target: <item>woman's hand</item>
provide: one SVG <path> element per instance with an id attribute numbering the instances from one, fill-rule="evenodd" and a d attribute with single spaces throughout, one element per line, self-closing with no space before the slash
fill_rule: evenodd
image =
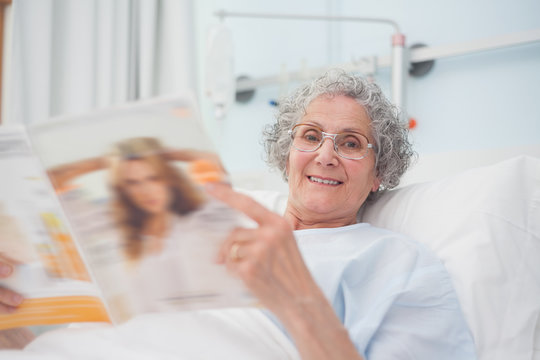
<path id="1" fill-rule="evenodd" d="M 228 185 L 214 184 L 206 188 L 210 194 L 234 208 L 242 212 L 258 223 L 258 228 L 237 228 L 232 231 L 224 242 L 218 255 L 218 262 L 225 264 L 230 271 L 242 279 L 247 286 L 263 305 L 279 316 L 286 316 L 299 305 L 313 301 L 323 295 L 313 279 L 302 258 L 291 228 L 284 218 L 268 210 L 248 196 L 234 192 Z"/>
<path id="2" fill-rule="evenodd" d="M 0 314 L 8 314 L 14 312 L 18 306 L 22 303 L 23 297 L 19 294 L 4 287 L 0 286 Z M 13 272 L 14 262 L 5 256 L 0 254 L 0 279 L 9 277 Z"/>
<path id="3" fill-rule="evenodd" d="M 311 275 L 303 259 L 290 226 L 284 218 L 268 210 L 249 197 L 235 192 L 226 184 L 212 184 L 206 187 L 209 194 L 247 215 L 257 223 L 258 227 L 253 229 L 237 228 L 231 232 L 222 245 L 218 257 L 218 262 L 225 264 L 230 271 L 241 279 L 262 304 L 275 314 L 287 329 L 294 340 L 302 359 L 362 359 L 350 339 L 347 331 L 341 323 L 329 303 Z"/>
<path id="4" fill-rule="evenodd" d="M 36 337 L 29 328 L 14 328 L 12 329 L 0 330 L 0 349 L 21 349 Z M 23 301 L 23 297 L 19 294 L 6 288 L 0 286 L 0 315 L 12 314 Z M 15 262 L 0 253 L 0 279 L 9 277 L 13 272 Z"/>

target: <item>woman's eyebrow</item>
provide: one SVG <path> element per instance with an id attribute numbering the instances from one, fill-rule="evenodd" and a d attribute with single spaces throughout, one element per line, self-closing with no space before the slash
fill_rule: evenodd
<path id="1" fill-rule="evenodd" d="M 348 132 L 357 133 L 362 135 L 366 135 L 365 134 L 361 129 L 357 128 L 343 128 L 345 129 L 340 129 L 338 133 Z M 304 124 L 309 125 L 313 125 L 318 127 L 324 131 L 326 132 L 326 131 L 322 125 L 316 121 L 312 121 L 310 120 L 306 122 L 301 123 Z"/>
<path id="2" fill-rule="evenodd" d="M 369 130 L 366 132 L 358 128 L 343 128 L 345 129 L 341 129 L 338 133 L 349 132 L 356 133 L 364 136 L 368 136 Z M 326 131 L 322 125 L 315 119 L 312 119 L 308 118 L 298 124 L 302 124 L 313 125 L 321 129 L 323 130 L 321 131 L 327 132 Z"/>
<path id="3" fill-rule="evenodd" d="M 300 124 L 313 125 L 318 127 L 322 129 L 322 125 L 315 120 L 308 119 L 305 121 L 303 121 L 298 124 Z"/>
<path id="4" fill-rule="evenodd" d="M 360 134 L 366 136 L 365 132 L 364 132 L 357 128 L 345 128 L 340 131 L 340 133 L 345 132 L 350 132 Z"/>

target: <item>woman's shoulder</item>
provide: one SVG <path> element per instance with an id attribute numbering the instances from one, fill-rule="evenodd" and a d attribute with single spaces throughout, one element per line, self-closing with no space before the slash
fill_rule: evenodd
<path id="1" fill-rule="evenodd" d="M 372 262 L 377 261 L 383 263 L 387 262 L 397 264 L 401 262 L 409 263 L 405 267 L 418 266 L 440 266 L 441 262 L 432 251 L 422 244 L 403 234 L 386 229 L 373 226 L 367 223 L 358 223 L 352 225 L 336 228 L 311 229 L 295 231 L 295 236 L 304 255 L 308 257 L 319 256 L 326 258 L 342 258 L 349 262 L 354 261 Z"/>
<path id="2" fill-rule="evenodd" d="M 418 247 L 423 248 L 423 245 L 403 234 L 386 229 L 373 226 L 367 223 L 357 223 L 351 225 L 333 228 L 319 228 L 299 230 L 294 232 L 299 243 L 304 243 L 308 245 L 322 244 L 330 246 L 334 246 L 338 243 L 349 243 L 357 247 L 361 245 L 366 246 L 370 246 L 375 243 L 391 243 L 402 244 L 403 246 Z"/>
<path id="3" fill-rule="evenodd" d="M 399 289 L 398 292 L 425 295 L 422 289 L 426 286 L 434 288 L 427 293 L 455 298 L 449 275 L 443 263 L 429 248 L 405 235 L 382 228 L 374 227 L 364 222 L 335 229 L 323 229 L 300 235 L 299 246 L 307 263 L 315 273 L 335 271 L 344 284 L 356 284 L 366 281 L 370 283 L 374 281 L 387 289 Z"/>

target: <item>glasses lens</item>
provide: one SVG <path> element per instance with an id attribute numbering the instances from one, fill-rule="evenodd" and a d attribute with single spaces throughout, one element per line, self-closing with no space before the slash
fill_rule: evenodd
<path id="1" fill-rule="evenodd" d="M 324 135 L 321 129 L 308 124 L 295 125 L 291 134 L 293 140 L 292 144 L 297 150 L 310 152 L 318 149 L 325 137 L 327 137 L 334 140 L 335 149 L 340 156 L 350 159 L 362 159 L 367 155 L 369 147 L 370 147 L 368 139 L 363 135 L 356 133 L 342 133 L 335 136 L 331 134 Z"/>
<path id="2" fill-rule="evenodd" d="M 299 125 L 294 128 L 292 134 L 293 142 L 293 146 L 297 149 L 303 151 L 312 151 L 316 149 L 319 145 L 322 139 L 322 133 L 318 128 L 307 125 Z"/>
<path id="3" fill-rule="evenodd" d="M 367 155 L 369 142 L 367 138 L 362 135 L 354 133 L 343 133 L 336 136 L 335 142 L 338 154 L 345 157 L 353 159 L 359 159 L 364 157 Z"/>

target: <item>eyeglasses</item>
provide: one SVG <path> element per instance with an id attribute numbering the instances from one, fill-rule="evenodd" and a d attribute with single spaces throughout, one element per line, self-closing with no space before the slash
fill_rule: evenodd
<path id="1" fill-rule="evenodd" d="M 292 145 L 296 150 L 304 152 L 313 152 L 320 148 L 326 138 L 332 139 L 336 153 L 340 156 L 347 159 L 358 160 L 365 158 L 368 154 L 368 150 L 373 148 L 367 137 L 361 134 L 352 132 L 348 132 L 337 134 L 326 133 L 316 126 L 309 124 L 296 124 L 289 132 L 292 139 Z"/>

